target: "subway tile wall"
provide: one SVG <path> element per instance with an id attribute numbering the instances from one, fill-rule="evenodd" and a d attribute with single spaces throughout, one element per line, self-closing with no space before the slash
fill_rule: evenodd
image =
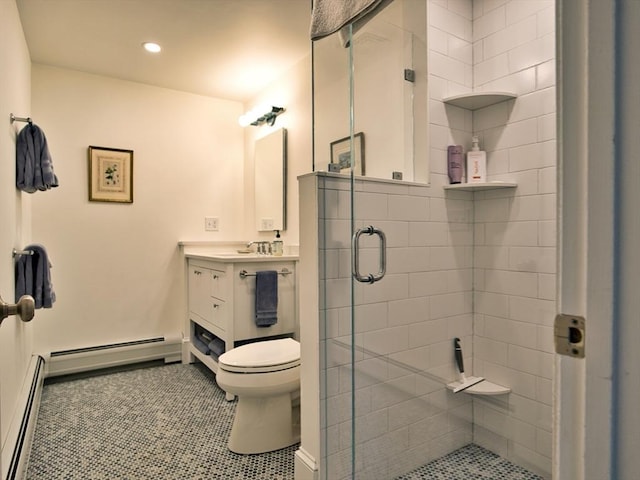
<path id="1" fill-rule="evenodd" d="M 473 115 L 473 131 L 479 135 L 483 149 L 487 151 L 489 180 L 505 180 L 518 182 L 515 192 L 498 190 L 474 193 L 474 372 L 513 389 L 505 403 L 474 400 L 474 442 L 545 476 L 551 476 L 552 434 L 553 319 L 555 315 L 556 243 L 556 176 L 554 0 L 473 0 L 474 91 L 507 90 L 517 93 L 518 99 L 475 111 Z"/>

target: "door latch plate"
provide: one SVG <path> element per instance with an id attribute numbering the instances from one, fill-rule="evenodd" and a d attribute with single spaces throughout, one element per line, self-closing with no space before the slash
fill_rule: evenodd
<path id="1" fill-rule="evenodd" d="M 555 319 L 554 326 L 554 333 L 555 349 L 558 354 L 571 356 L 577 358 L 585 358 L 585 342 L 586 322 L 584 317 L 566 314 L 558 314 Z"/>

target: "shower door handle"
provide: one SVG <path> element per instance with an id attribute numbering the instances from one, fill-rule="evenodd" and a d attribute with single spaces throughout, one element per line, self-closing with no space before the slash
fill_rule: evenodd
<path id="1" fill-rule="evenodd" d="M 368 226 L 360 229 L 355 232 L 352 237 L 352 248 L 353 252 L 352 257 L 353 261 L 352 270 L 353 277 L 358 281 L 364 283 L 374 283 L 382 279 L 386 272 L 386 237 L 383 231 L 372 226 Z M 375 274 L 371 273 L 366 275 L 361 275 L 359 268 L 359 255 L 360 251 L 359 244 L 359 239 L 362 234 L 373 235 L 378 235 L 380 242 L 379 271 Z"/>

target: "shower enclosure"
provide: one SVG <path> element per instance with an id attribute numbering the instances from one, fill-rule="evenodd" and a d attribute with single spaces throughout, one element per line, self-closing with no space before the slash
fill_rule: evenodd
<path id="1" fill-rule="evenodd" d="M 480 125 L 489 139 L 495 121 L 459 107 L 447 108 L 442 101 L 442 84 L 465 80 L 445 77 L 450 73 L 427 71 L 427 59 L 444 62 L 427 42 L 442 32 L 430 35 L 427 8 L 442 19 L 441 2 L 395 0 L 358 32 L 348 31 L 314 42 L 314 173 L 301 178 L 301 267 L 318 286 L 319 326 L 300 325 L 304 344 L 305 334 L 317 337 L 319 366 L 318 393 L 317 412 L 305 423 L 308 430 L 321 429 L 317 447 L 320 477 L 327 480 L 358 479 L 394 479 L 472 442 L 546 477 L 551 470 L 551 407 L 552 351 L 547 343 L 531 346 L 529 334 L 538 339 L 549 334 L 556 304 L 536 289 L 534 296 L 525 291 L 531 272 L 502 273 L 509 265 L 490 265 L 503 248 L 500 228 L 510 233 L 511 206 L 522 202 L 513 191 L 474 192 L 446 190 L 446 144 L 464 143 Z M 501 395 L 483 396 L 452 392 L 448 385 L 459 378 L 454 361 L 453 338 L 461 339 L 467 373 L 484 376 L 505 388 Z M 303 370 L 303 402 L 308 401 L 308 377 Z M 316 254 L 309 269 L 304 266 L 307 248 Z M 495 150 L 507 149 L 498 140 L 488 146 Z M 313 363 L 303 357 L 315 352 L 303 351 L 302 368 Z M 503 293 L 493 286 L 505 283 L 510 291 Z M 548 273 L 543 270 L 534 272 L 537 281 Z M 462 30 L 471 32 L 473 19 Z M 489 259 L 479 259 L 479 253 L 490 254 Z M 534 368 L 526 363 L 533 357 Z"/>

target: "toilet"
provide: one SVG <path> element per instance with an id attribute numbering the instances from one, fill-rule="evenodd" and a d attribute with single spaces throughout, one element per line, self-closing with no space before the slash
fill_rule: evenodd
<path id="1" fill-rule="evenodd" d="M 253 454 L 269 452 L 289 446 L 299 442 L 299 409 L 294 416 L 294 399 L 298 399 L 300 384 L 300 343 L 290 338 L 260 341 L 235 348 L 221 355 L 218 360 L 217 383 L 225 392 L 238 396 L 234 421 L 228 442 L 228 448 L 233 452 L 241 454 Z"/>

